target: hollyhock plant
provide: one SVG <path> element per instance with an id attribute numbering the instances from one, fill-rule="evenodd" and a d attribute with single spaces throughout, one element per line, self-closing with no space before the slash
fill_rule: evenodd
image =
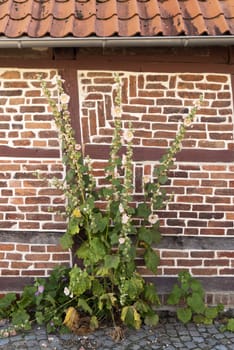
<path id="1" fill-rule="evenodd" d="M 168 150 L 154 169 L 152 176 L 147 175 L 142 178 L 143 192 L 142 200 L 138 203 L 135 198 L 133 156 L 134 133 L 130 122 L 127 128 L 121 117 L 122 109 L 122 84 L 120 75 L 115 75 L 113 114 L 114 128 L 108 163 L 105 169 L 105 187 L 98 186 L 92 167 L 92 159 L 84 154 L 82 145 L 78 144 L 73 131 L 69 109 L 70 98 L 64 90 L 62 78 L 57 74 L 51 82 L 41 81 L 41 88 L 52 112 L 59 136 L 66 175 L 62 181 L 56 180 L 55 185 L 62 190 L 66 201 L 65 213 L 67 220 L 67 229 L 60 242 L 64 249 L 70 249 L 77 263 L 66 269 L 61 266 L 54 269 L 47 280 L 37 280 L 35 285 L 25 289 L 20 301 L 16 301 L 16 295 L 11 295 L 4 299 L 0 312 L 9 312 L 16 325 L 23 325 L 30 328 L 32 309 L 36 310 L 34 316 L 38 324 L 46 323 L 48 332 L 60 328 L 67 327 L 78 332 L 82 318 L 86 323 L 86 330 L 91 331 L 99 327 L 100 323 L 113 321 L 114 333 L 119 338 L 119 324 L 123 324 L 138 330 L 144 322 L 147 325 L 156 325 L 159 319 L 155 308 L 160 304 L 155 285 L 142 277 L 138 271 L 137 260 L 142 258 L 147 269 L 156 274 L 160 260 L 155 248 L 161 238 L 158 211 L 165 207 L 170 198 L 163 187 L 168 181 L 168 171 L 174 163 L 176 154 L 180 149 L 188 125 L 193 122 L 200 103 L 195 104 L 188 116 L 181 122 L 177 135 Z M 57 96 L 50 89 L 51 83 L 56 90 Z M 15 309 L 9 308 L 14 303 Z"/>
<path id="2" fill-rule="evenodd" d="M 42 80 L 42 88 L 52 110 L 62 143 L 65 165 L 68 170 L 65 180 L 61 185 L 67 198 L 67 213 L 68 223 L 66 232 L 61 240 L 62 247 L 71 249 L 76 241 L 78 248 L 75 253 L 78 259 L 82 261 L 82 265 L 72 267 L 70 273 L 70 284 L 63 290 L 68 295 L 72 294 L 77 298 L 79 307 L 90 315 L 90 322 L 98 326 L 98 315 L 104 313 L 106 317 L 110 316 L 115 326 L 117 316 L 127 325 L 137 328 L 144 322 L 148 324 L 156 324 L 159 319 L 151 305 L 158 305 L 159 300 L 154 286 L 143 279 L 137 271 L 136 260 L 139 247 L 144 251 L 143 255 L 146 267 L 156 274 L 159 258 L 153 246 L 160 241 L 159 222 L 157 211 L 163 208 L 169 199 L 162 187 L 167 181 L 167 172 L 174 162 L 176 153 L 181 149 L 181 143 L 185 134 L 186 127 L 192 123 L 200 103 L 195 105 L 188 116 L 183 121 L 172 145 L 160 161 L 160 166 L 155 168 L 153 176 L 156 177 L 156 182 L 148 175 L 143 177 L 142 181 L 144 186 L 144 201 L 134 205 L 133 171 L 133 149 L 134 133 L 129 122 L 129 128 L 123 128 L 121 117 L 122 111 L 121 94 L 122 84 L 120 76 L 116 75 L 114 88 L 115 98 L 112 112 L 114 123 L 113 135 L 108 164 L 105 170 L 106 174 L 106 182 L 110 184 L 104 188 L 98 187 L 92 171 L 92 160 L 85 158 L 80 145 L 78 146 L 72 129 L 68 107 L 69 99 L 63 89 L 63 81 L 59 78 L 54 79 L 57 84 L 58 100 L 62 109 L 58 111 L 56 102 L 52 97 L 46 83 Z M 101 211 L 98 202 L 105 203 L 105 208 Z M 134 223 L 135 218 L 140 219 L 140 226 Z M 123 145 L 126 151 L 120 155 Z"/>

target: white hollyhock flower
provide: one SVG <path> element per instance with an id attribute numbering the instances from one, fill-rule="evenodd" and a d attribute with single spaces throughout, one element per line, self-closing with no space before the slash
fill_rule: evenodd
<path id="1" fill-rule="evenodd" d="M 119 205 L 119 212 L 122 214 L 124 212 L 124 208 L 121 202 Z"/>
<path id="2" fill-rule="evenodd" d="M 66 104 L 69 103 L 70 97 L 70 96 L 65 93 L 62 93 L 60 97 L 60 101 L 62 104 Z"/>
<path id="3" fill-rule="evenodd" d="M 158 215 L 154 214 L 150 214 L 148 218 L 149 223 L 154 224 L 158 221 L 159 217 L 158 219 Z"/>
<path id="4" fill-rule="evenodd" d="M 130 142 L 131 142 L 133 138 L 133 134 L 131 130 L 125 130 L 123 134 L 123 137 L 125 141 Z"/>
<path id="5" fill-rule="evenodd" d="M 192 123 L 191 119 L 187 117 L 187 118 L 184 119 L 184 125 L 186 126 L 190 126 Z"/>
<path id="6" fill-rule="evenodd" d="M 68 288 L 66 286 L 64 289 L 64 294 L 67 296 L 69 296 L 70 292 Z"/>
<path id="7" fill-rule="evenodd" d="M 122 111 L 121 107 L 119 106 L 115 106 L 114 108 L 113 106 L 111 113 L 112 111 L 112 115 L 114 118 L 118 118 L 121 117 Z"/>
<path id="8" fill-rule="evenodd" d="M 151 178 L 150 177 L 149 175 L 145 175 L 143 178 L 143 183 L 145 184 L 149 183 Z"/>
<path id="9" fill-rule="evenodd" d="M 126 224 L 129 220 L 129 217 L 125 212 L 122 216 L 122 224 Z"/>
<path id="10" fill-rule="evenodd" d="M 119 244 L 124 244 L 125 242 L 125 238 L 124 237 L 120 237 L 119 240 Z"/>

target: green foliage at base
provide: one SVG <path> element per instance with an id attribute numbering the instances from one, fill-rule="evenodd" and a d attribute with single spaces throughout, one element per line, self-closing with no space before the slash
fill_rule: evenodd
<path id="1" fill-rule="evenodd" d="M 38 278 L 32 286 L 26 286 L 18 299 L 15 293 L 6 294 L 3 298 L 0 299 L 0 317 L 10 319 L 15 329 L 22 329 L 26 330 L 31 328 L 31 325 L 35 322 L 40 325 L 44 323 L 47 327 L 47 331 L 51 332 L 62 327 L 66 308 L 75 302 L 69 297 L 64 294 L 64 287 L 69 278 L 69 269 L 61 266 L 62 267 L 56 267 L 48 278 Z"/>

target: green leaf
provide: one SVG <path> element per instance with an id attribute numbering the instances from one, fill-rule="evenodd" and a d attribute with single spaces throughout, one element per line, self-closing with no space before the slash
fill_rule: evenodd
<path id="1" fill-rule="evenodd" d="M 147 268 L 153 272 L 155 273 L 157 272 L 157 268 L 160 262 L 160 259 L 156 252 L 151 248 L 147 248 L 145 253 L 144 256 L 145 263 Z"/>
<path id="2" fill-rule="evenodd" d="M 44 322 L 45 321 L 43 313 L 40 311 L 36 311 L 35 314 L 36 322 L 40 325 L 42 325 Z"/>
<path id="3" fill-rule="evenodd" d="M 36 286 L 32 286 L 28 285 L 30 286 L 25 286 L 21 297 L 19 300 L 18 302 L 17 300 L 18 307 L 24 309 L 31 305 L 35 303 L 35 292 L 37 291 L 37 287 Z"/>
<path id="4" fill-rule="evenodd" d="M 192 316 L 192 312 L 190 308 L 181 308 L 177 309 L 177 316 L 180 321 L 184 323 L 188 323 L 191 320 Z"/>
<path id="5" fill-rule="evenodd" d="M 126 279 L 122 284 L 122 288 L 125 294 L 132 300 L 136 300 L 137 297 L 143 292 L 144 286 L 144 282 L 141 276 L 137 275 L 135 275 L 130 278 L 131 279 Z"/>
<path id="6" fill-rule="evenodd" d="M 158 177 L 158 182 L 162 185 L 166 184 L 168 180 L 168 177 L 166 175 L 162 175 Z"/>
<path id="7" fill-rule="evenodd" d="M 99 279 L 94 279 L 92 282 L 92 287 L 93 295 L 97 296 L 98 297 L 103 294 L 104 294 L 105 291 L 103 286 L 102 283 L 100 283 Z"/>
<path id="8" fill-rule="evenodd" d="M 201 295 L 197 293 L 193 293 L 192 295 L 187 298 L 187 303 L 191 308 L 193 312 L 203 314 L 203 313 L 205 310 L 205 305 L 203 299 Z"/>
<path id="9" fill-rule="evenodd" d="M 173 288 L 167 300 L 167 303 L 170 305 L 178 305 L 182 296 L 183 296 L 183 293 L 179 286 L 176 283 L 173 287 Z"/>
<path id="10" fill-rule="evenodd" d="M 70 274 L 70 288 L 74 295 L 80 296 L 81 295 L 91 288 L 91 278 L 87 272 L 86 270 L 81 270 L 79 267 L 75 266 L 71 269 Z"/>
<path id="11" fill-rule="evenodd" d="M 89 258 L 90 254 L 90 247 L 87 241 L 84 241 L 78 249 L 77 251 L 77 255 L 80 259 L 87 260 L 85 259 Z"/>
<path id="12" fill-rule="evenodd" d="M 138 231 L 138 237 L 139 241 L 144 241 L 148 245 L 150 246 L 152 244 L 153 240 L 152 233 L 150 229 L 143 226 L 141 226 Z"/>
<path id="13" fill-rule="evenodd" d="M 56 305 L 56 301 L 52 296 L 51 294 L 46 294 L 45 299 L 45 300 L 49 302 L 49 304 L 51 304 L 55 309 Z"/>
<path id="14" fill-rule="evenodd" d="M 194 278 L 193 277 L 190 283 L 190 286 L 193 292 L 197 292 L 201 295 L 204 295 L 204 291 L 200 281 Z"/>
<path id="15" fill-rule="evenodd" d="M 110 272 L 109 269 L 103 266 L 99 266 L 96 270 L 96 276 L 101 277 L 109 276 Z"/>
<path id="16" fill-rule="evenodd" d="M 205 310 L 205 314 L 206 318 L 213 320 L 218 316 L 218 308 L 216 307 L 207 307 Z"/>
<path id="17" fill-rule="evenodd" d="M 79 298 L 78 301 L 78 307 L 81 307 L 83 310 L 84 311 L 90 314 L 91 316 L 93 312 L 92 311 L 92 310 L 85 299 L 81 298 Z"/>
<path id="18" fill-rule="evenodd" d="M 152 304 L 156 305 L 160 305 L 160 301 L 158 295 L 156 291 L 155 285 L 153 283 L 149 283 L 145 285 L 144 295 L 146 300 L 150 302 Z"/>
<path id="19" fill-rule="evenodd" d="M 134 306 L 126 306 L 122 309 L 121 316 L 121 320 L 128 326 L 132 327 L 136 329 L 140 329 L 141 325 L 141 319 L 140 315 L 137 311 Z"/>
<path id="20" fill-rule="evenodd" d="M 5 297 L 0 298 L 0 317 L 5 318 L 7 318 L 9 316 L 10 308 L 12 305 L 16 300 L 16 294 L 14 293 L 9 293 L 4 296 Z"/>
<path id="21" fill-rule="evenodd" d="M 139 241 L 144 241 L 147 245 L 151 246 L 153 242 L 154 243 L 159 243 L 161 240 L 161 235 L 159 231 L 157 230 L 155 230 L 155 226 L 151 227 L 153 228 L 149 228 L 142 226 L 141 226 L 138 231 L 138 237 Z"/>
<path id="22" fill-rule="evenodd" d="M 134 304 L 137 311 L 139 311 L 141 315 L 149 313 L 151 310 L 151 308 L 148 303 L 142 300 L 137 300 L 135 304 Z"/>
<path id="23" fill-rule="evenodd" d="M 95 223 L 95 227 L 93 229 L 93 233 L 102 232 L 105 230 L 109 222 L 108 223 L 108 218 L 104 216 L 104 218 L 100 212 L 98 213 L 93 214 L 93 218 Z"/>
<path id="24" fill-rule="evenodd" d="M 79 226 L 81 219 L 82 218 L 72 217 L 71 217 L 68 224 L 67 233 L 68 233 L 73 236 L 74 235 L 78 233 L 79 233 L 80 229 Z"/>
<path id="25" fill-rule="evenodd" d="M 197 324 L 204 324 L 205 322 L 205 316 L 200 314 L 197 314 L 193 316 L 193 322 Z"/>
<path id="26" fill-rule="evenodd" d="M 30 315 L 24 309 L 20 308 L 18 309 L 12 313 L 12 324 L 15 326 L 17 326 L 26 330 L 30 329 L 31 328 L 30 321 Z"/>
<path id="27" fill-rule="evenodd" d="M 99 237 L 95 237 L 91 240 L 90 244 L 90 248 L 91 254 L 93 259 L 92 260 L 94 263 L 99 261 L 101 259 L 105 257 L 106 253 L 106 248 L 104 244 L 100 238 Z"/>
<path id="28" fill-rule="evenodd" d="M 72 235 L 67 234 L 69 233 L 67 232 L 60 238 L 60 242 L 61 246 L 65 249 L 69 249 L 71 248 L 73 244 L 73 240 L 71 236 Z"/>
<path id="29" fill-rule="evenodd" d="M 117 299 L 114 293 L 106 293 L 102 295 L 101 295 L 99 299 L 98 304 L 99 310 L 102 310 L 105 305 L 106 309 L 111 310 L 116 303 Z"/>
<path id="30" fill-rule="evenodd" d="M 147 204 L 145 203 L 139 203 L 136 212 L 136 216 L 139 217 L 146 218 L 146 220 L 149 216 L 151 212 L 151 210 Z"/>
<path id="31" fill-rule="evenodd" d="M 104 267 L 108 269 L 117 269 L 119 265 L 120 261 L 120 257 L 117 255 L 106 255 L 104 261 Z"/>
<path id="32" fill-rule="evenodd" d="M 97 317 L 94 315 L 93 315 L 90 320 L 90 329 L 94 331 L 96 329 L 98 329 L 99 325 L 99 323 Z"/>
<path id="33" fill-rule="evenodd" d="M 144 323 L 149 326 L 157 326 L 157 325 L 159 321 L 159 316 L 155 313 L 149 313 L 144 319 Z"/>
<path id="34" fill-rule="evenodd" d="M 75 173 L 74 170 L 70 169 L 68 171 L 67 169 L 66 176 L 66 182 L 68 182 L 68 183 L 73 181 Z"/>
<path id="35" fill-rule="evenodd" d="M 230 318 L 228 321 L 228 322 L 226 327 L 228 331 L 234 332 L 234 318 Z"/>

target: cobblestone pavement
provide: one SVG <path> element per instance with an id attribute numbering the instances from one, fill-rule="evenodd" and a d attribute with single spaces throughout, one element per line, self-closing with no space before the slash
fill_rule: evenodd
<path id="1" fill-rule="evenodd" d="M 0 338 L 0 349 L 5 350 L 97 350 L 179 350 L 234 350 L 234 333 L 230 332 L 221 333 L 220 328 L 220 324 L 216 324 L 208 326 L 191 324 L 184 325 L 180 323 L 173 317 L 169 317 L 161 320 L 159 325 L 155 328 L 144 327 L 140 331 L 126 330 L 125 335 L 123 340 L 119 342 L 114 342 L 110 335 L 110 329 L 103 329 L 87 336 L 79 336 L 72 334 L 60 335 L 56 334 L 47 334 L 46 330 L 42 327 L 35 327 L 32 331 L 17 334 L 17 335 L 4 338 Z"/>

